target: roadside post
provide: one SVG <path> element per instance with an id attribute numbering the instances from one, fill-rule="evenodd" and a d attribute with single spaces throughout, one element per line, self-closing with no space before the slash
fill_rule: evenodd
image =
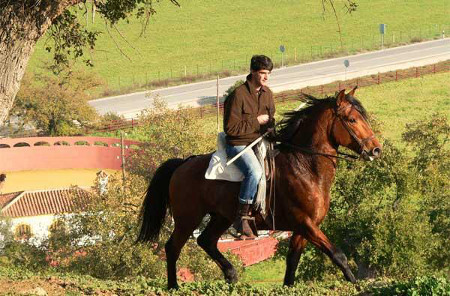
<path id="1" fill-rule="evenodd" d="M 216 89 L 217 89 L 216 95 L 216 99 L 217 115 L 217 130 L 218 134 L 220 132 L 219 123 L 219 116 L 220 112 L 219 107 L 219 74 L 217 77 Z"/>
<path id="2" fill-rule="evenodd" d="M 380 32 L 381 36 L 381 49 L 385 48 L 384 47 L 384 35 L 386 32 L 386 24 L 380 24 L 379 27 Z"/>
<path id="3" fill-rule="evenodd" d="M 122 131 L 120 132 L 121 140 L 121 166 L 122 174 L 123 188 L 125 188 L 126 177 L 125 168 L 125 150 L 124 137 L 125 133 Z"/>
<path id="4" fill-rule="evenodd" d="M 348 59 L 346 59 L 345 61 L 344 59 L 345 73 L 345 79 L 344 79 L 346 82 L 347 78 L 347 69 L 350 65 L 350 63 Z"/>
<path id="5" fill-rule="evenodd" d="M 281 68 L 285 67 L 284 66 L 284 57 L 285 47 L 284 45 L 280 45 L 280 46 L 279 48 L 282 55 L 281 64 Z"/>

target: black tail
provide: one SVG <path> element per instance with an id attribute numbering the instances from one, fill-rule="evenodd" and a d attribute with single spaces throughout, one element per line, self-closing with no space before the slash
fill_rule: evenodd
<path id="1" fill-rule="evenodd" d="M 169 193 L 169 186 L 170 180 L 174 172 L 185 160 L 176 158 L 168 160 L 161 165 L 156 171 L 147 190 L 141 211 L 141 218 L 142 222 L 140 232 L 136 242 L 157 241 L 159 237 L 160 231 L 165 219 L 167 210 Z"/>

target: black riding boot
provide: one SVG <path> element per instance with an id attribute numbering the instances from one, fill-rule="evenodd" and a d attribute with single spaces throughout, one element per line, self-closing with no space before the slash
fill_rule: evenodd
<path id="1" fill-rule="evenodd" d="M 249 204 L 243 204 L 239 203 L 239 207 L 238 209 L 237 216 L 233 225 L 237 232 L 241 234 L 241 238 L 244 239 L 252 239 L 256 238 L 256 237 L 250 225 L 250 222 L 254 223 L 254 218 L 249 216 L 249 213 L 251 205 Z"/>

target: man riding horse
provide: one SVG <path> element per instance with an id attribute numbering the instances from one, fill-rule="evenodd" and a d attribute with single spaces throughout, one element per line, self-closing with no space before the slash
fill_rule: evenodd
<path id="1" fill-rule="evenodd" d="M 382 147 L 370 126 L 367 113 L 359 100 L 355 98 L 356 87 L 347 93 L 343 89 L 333 96 L 319 99 L 309 95 L 299 95 L 299 100 L 307 105 L 303 108 L 285 113 L 280 127 L 273 138 L 278 144 L 279 153 L 273 158 L 275 162 L 273 195 L 274 199 L 268 203 L 266 209 L 273 205 L 270 215 L 274 223 L 268 223 L 259 215 L 255 215 L 255 225 L 262 230 L 293 231 L 286 258 L 285 285 L 293 285 L 300 258 L 308 241 L 324 253 L 342 271 L 345 278 L 352 283 L 356 281 L 345 254 L 329 240 L 320 227 L 328 212 L 331 200 L 331 189 L 337 169 L 337 159 L 350 157 L 371 161 L 381 156 Z M 178 158 L 169 159 L 158 167 L 148 187 L 143 203 L 138 241 L 148 241 L 157 242 L 169 208 L 174 224 L 174 228 L 164 247 L 167 261 L 167 281 L 169 290 L 178 288 L 176 265 L 183 247 L 208 214 L 211 218 L 196 242 L 214 261 L 222 271 L 227 282 L 234 283 L 238 280 L 237 271 L 219 250 L 217 244 L 222 234 L 230 227 L 238 210 L 239 221 L 245 229 L 249 225 L 245 218 L 252 202 L 257 182 L 261 177 L 261 168 L 257 166 L 258 173 L 254 174 L 252 183 L 247 180 L 242 183 L 206 179 L 205 175 L 213 154 L 204 154 L 184 159 Z M 270 91 L 266 85 L 272 64 L 266 56 L 252 57 L 251 72 L 246 83 L 238 88 L 227 100 L 225 108 L 225 127 L 230 155 L 234 154 L 259 137 L 270 124 L 275 109 Z M 350 149 L 359 156 L 345 154 L 339 151 L 340 146 Z M 247 166 L 242 165 L 247 173 L 256 169 Z M 249 151 L 246 155 L 255 156 Z"/>
<path id="2" fill-rule="evenodd" d="M 275 111 L 275 106 L 272 92 L 267 85 L 273 66 L 271 59 L 263 55 L 256 55 L 251 58 L 250 69 L 251 73 L 248 75 L 245 83 L 235 89 L 226 99 L 224 105 L 224 131 L 226 134 L 226 153 L 230 159 L 245 149 L 247 145 L 251 143 L 263 134 L 268 128 L 274 124 L 273 118 Z M 252 149 L 248 149 L 245 153 L 236 160 L 235 164 L 244 175 L 244 179 L 241 184 L 239 195 L 239 204 L 237 217 L 233 225 L 239 233 L 241 233 L 243 238 L 254 238 L 255 236 L 249 224 L 249 215 L 262 173 L 262 169 L 260 164 Z"/>

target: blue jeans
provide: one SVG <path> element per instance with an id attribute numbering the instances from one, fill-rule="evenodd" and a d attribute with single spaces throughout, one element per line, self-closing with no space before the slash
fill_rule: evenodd
<path id="1" fill-rule="evenodd" d="M 234 161 L 234 163 L 244 175 L 244 179 L 241 184 L 239 196 L 239 202 L 242 204 L 252 204 L 256 193 L 260 179 L 262 175 L 262 169 L 260 164 L 253 150 L 249 148 L 249 150 Z M 227 144 L 226 147 L 226 152 L 229 160 L 233 157 L 243 150 L 244 150 L 246 146 L 231 146 Z"/>

